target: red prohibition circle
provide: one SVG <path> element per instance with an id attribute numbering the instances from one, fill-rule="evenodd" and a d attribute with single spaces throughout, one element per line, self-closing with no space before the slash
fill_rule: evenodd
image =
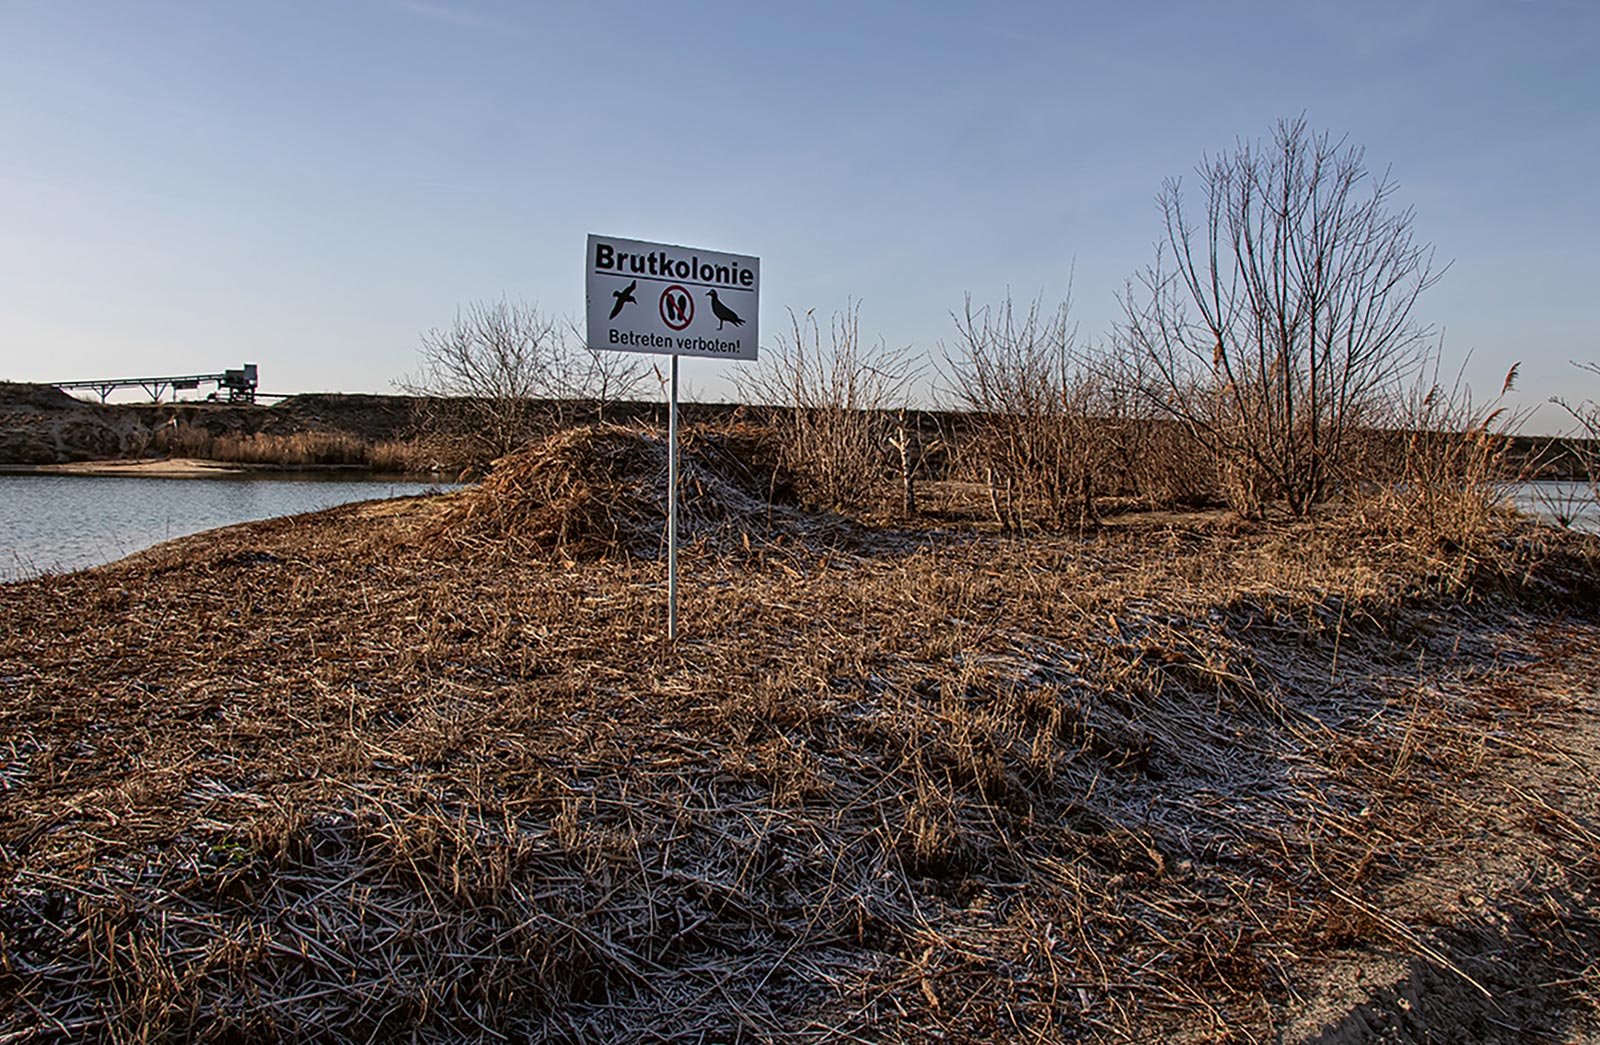
<path id="1" fill-rule="evenodd" d="M 667 287 L 661 294 L 658 309 L 663 322 L 670 328 L 676 331 L 684 330 L 692 321 L 694 313 L 694 300 L 691 294 L 681 285 L 674 284 Z"/>

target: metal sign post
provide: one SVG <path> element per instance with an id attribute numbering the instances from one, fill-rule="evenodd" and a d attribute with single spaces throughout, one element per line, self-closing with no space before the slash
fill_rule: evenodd
<path id="1" fill-rule="evenodd" d="M 677 638 L 678 424 L 678 361 L 680 356 L 753 361 L 757 358 L 760 262 L 756 257 L 590 234 L 586 254 L 587 339 L 589 349 L 670 355 L 668 538 L 668 638 Z"/>
<path id="2" fill-rule="evenodd" d="M 669 425 L 668 557 L 668 641 L 675 641 L 677 636 L 677 586 L 678 496 L 678 356 L 673 354 L 670 362 Z"/>

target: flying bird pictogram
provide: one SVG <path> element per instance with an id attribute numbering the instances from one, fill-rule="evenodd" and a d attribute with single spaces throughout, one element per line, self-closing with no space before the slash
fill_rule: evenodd
<path id="1" fill-rule="evenodd" d="M 743 319 L 729 307 L 721 303 L 715 290 L 708 290 L 707 295 L 711 298 L 713 314 L 718 318 L 718 330 L 723 329 L 724 321 L 740 327 L 743 323 Z"/>
<path id="2" fill-rule="evenodd" d="M 619 291 L 613 291 L 613 295 L 616 300 L 608 319 L 615 319 L 627 303 L 637 303 L 633 293 L 637 286 L 636 279 L 625 288 Z"/>

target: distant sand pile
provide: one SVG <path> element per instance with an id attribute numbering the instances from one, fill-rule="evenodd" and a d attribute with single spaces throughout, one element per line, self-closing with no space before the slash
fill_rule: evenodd
<path id="1" fill-rule="evenodd" d="M 668 497 L 668 441 L 656 433 L 613 425 L 560 431 L 545 440 L 496 460 L 486 480 L 441 521 L 439 532 L 446 540 L 464 543 L 486 540 L 554 551 L 579 559 L 621 555 L 657 557 L 665 546 Z M 718 541 L 767 530 L 774 517 L 770 496 L 789 489 L 764 462 L 764 432 L 748 426 L 736 426 L 713 432 L 683 433 L 680 444 L 680 539 Z"/>

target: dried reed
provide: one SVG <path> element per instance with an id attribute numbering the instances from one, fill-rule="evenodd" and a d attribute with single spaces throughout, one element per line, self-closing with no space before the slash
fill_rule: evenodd
<path id="1" fill-rule="evenodd" d="M 1529 629 L 1528 603 L 1470 604 L 1426 586 L 1427 558 L 1343 521 L 1247 527 L 1203 517 L 1108 527 L 1090 539 L 997 540 L 980 532 L 774 528 L 717 455 L 730 441 L 691 441 L 686 474 L 714 496 L 716 533 L 686 552 L 681 643 L 661 639 L 661 566 L 647 558 L 658 528 L 660 441 L 647 433 L 592 428 L 507 458 L 478 492 L 336 510 L 192 537 L 98 570 L 0 587 L 0 1039 L 681 1041 L 1214 1039 L 1268 1035 L 1317 954 L 1404 937 L 1372 912 L 1383 890 L 1452 831 L 1441 788 L 1480 772 L 1552 707 L 1516 681 L 1507 650 L 1596 647 L 1594 628 Z M 1563 846 L 1594 864 L 1594 838 L 1565 827 Z M 1567 584 L 1544 554 L 1542 584 Z"/>

